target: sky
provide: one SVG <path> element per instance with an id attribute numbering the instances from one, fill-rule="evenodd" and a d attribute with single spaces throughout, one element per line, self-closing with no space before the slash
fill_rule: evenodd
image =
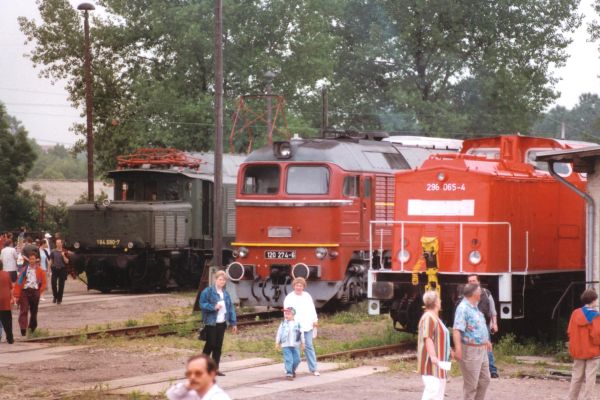
<path id="1" fill-rule="evenodd" d="M 8 113 L 20 120 L 28 131 L 30 136 L 43 145 L 63 144 L 68 145 L 73 144 L 78 139 L 69 128 L 76 122 L 85 123 L 81 110 L 73 109 L 67 99 L 67 93 L 64 89 L 64 81 L 53 84 L 50 80 L 38 77 L 39 71 L 34 68 L 30 60 L 24 57 L 29 48 L 24 43 L 25 39 L 18 26 L 17 17 L 40 18 L 34 0 L 0 0 L 0 99 L 6 106 Z M 585 16 L 584 23 L 574 36 L 574 40 L 568 49 L 570 57 L 565 67 L 555 71 L 555 75 L 562 79 L 555 87 L 562 94 L 556 103 L 571 109 L 577 102 L 580 94 L 586 92 L 600 92 L 600 57 L 598 44 L 588 42 L 588 35 L 586 31 L 587 22 L 596 17 L 592 7 L 593 0 L 582 0 L 580 10 Z M 82 0 L 69 0 L 75 8 Z"/>

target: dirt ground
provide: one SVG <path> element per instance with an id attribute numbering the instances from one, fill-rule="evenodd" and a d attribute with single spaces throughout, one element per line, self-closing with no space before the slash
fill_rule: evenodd
<path id="1" fill-rule="evenodd" d="M 99 382 L 183 368 L 186 359 L 201 350 L 202 343 L 198 341 L 183 341 L 175 337 L 165 337 L 130 345 L 94 341 L 83 343 L 86 347 L 67 353 L 64 357 L 36 362 L 9 365 L 0 369 L 0 398 L 6 400 L 30 398 L 44 399 L 77 398 L 66 394 L 83 386 L 92 387 Z M 413 370 L 415 361 L 405 362 L 378 359 L 366 361 L 369 365 L 385 365 L 391 368 L 389 372 L 327 385 L 308 386 L 303 389 L 261 397 L 265 400 L 274 400 L 282 397 L 309 400 L 333 398 L 337 400 L 396 399 L 416 400 L 421 398 L 422 384 L 419 376 Z M 55 332 L 126 321 L 166 308 L 192 306 L 190 296 L 173 293 L 140 299 L 128 298 L 79 304 L 64 303 L 60 306 L 43 307 L 40 311 L 40 327 Z M 564 399 L 568 390 L 569 381 L 515 378 L 528 368 L 533 372 L 539 372 L 539 366 L 526 366 L 515 364 L 499 364 L 501 378 L 492 380 L 486 397 L 490 400 L 541 399 Z M 447 385 L 446 399 L 462 399 L 462 381 L 461 377 L 453 377 Z M 350 333 L 346 324 L 337 328 L 323 326 L 323 336 L 331 336 L 336 328 L 346 338 Z M 69 293 L 85 293 L 85 287 L 74 281 L 69 281 Z M 223 362 L 240 357 L 235 354 L 224 354 Z M 3 340 L 0 344 L 0 364 L 2 349 L 8 345 Z M 91 396 L 84 399 L 105 398 L 101 394 L 96 397 Z M 360 335 L 359 328 L 352 335 Z M 267 327 L 256 327 L 270 332 Z M 250 337 L 258 332 L 247 332 Z M 13 330 L 18 334 L 18 326 Z M 314 343 L 319 347 L 319 339 Z"/>
<path id="2" fill-rule="evenodd" d="M 304 400 L 318 400 L 335 398 L 337 400 L 363 400 L 384 399 L 421 400 L 423 386 L 419 376 L 414 373 L 396 372 L 389 373 L 379 374 L 331 385 L 311 386 L 299 391 L 291 391 L 286 393 L 286 398 L 300 398 Z M 514 400 L 518 399 L 537 400 L 552 400 L 565 399 L 569 386 L 569 382 L 529 379 L 502 378 L 493 380 L 488 389 L 486 400 Z M 462 378 L 454 378 L 448 382 L 446 392 L 446 400 L 462 399 Z M 261 398 L 261 400 L 275 400 L 281 398 L 281 395 L 269 395 Z"/>
<path id="3" fill-rule="evenodd" d="M 190 307 L 190 314 L 192 308 L 193 296 L 176 293 L 160 293 L 144 296 L 137 294 L 112 293 L 108 294 L 102 294 L 96 291 L 88 292 L 85 284 L 80 281 L 68 278 L 65 289 L 65 296 L 61 305 L 52 304 L 52 295 L 50 291 L 45 293 L 46 302 L 40 302 L 40 309 L 38 315 L 38 329 L 47 330 L 53 333 L 61 333 L 77 329 L 90 328 L 98 326 L 115 325 L 159 310 L 177 307 Z M 69 296 L 76 296 L 89 295 L 85 302 L 70 304 Z M 19 312 L 13 308 L 13 329 L 17 337 L 18 329 L 17 318 Z M 124 295 L 114 299 L 119 294 Z M 99 301 L 91 301 L 95 299 Z"/>

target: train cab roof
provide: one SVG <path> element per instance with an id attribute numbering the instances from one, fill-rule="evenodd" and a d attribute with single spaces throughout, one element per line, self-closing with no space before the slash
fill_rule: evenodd
<path id="1" fill-rule="evenodd" d="M 547 172 L 547 165 L 542 162 L 536 161 L 538 154 L 549 151 L 567 149 L 586 146 L 586 142 L 563 141 L 551 138 L 522 136 L 523 135 L 501 135 L 492 137 L 468 139 L 464 140 L 463 145 L 459 153 L 455 154 L 436 154 L 423 164 L 423 168 L 440 166 L 440 162 L 445 164 L 449 160 L 456 160 L 451 163 L 458 168 L 466 168 L 484 173 L 503 174 L 520 174 L 531 175 L 536 171 Z"/>
<path id="2" fill-rule="evenodd" d="M 275 142 L 273 146 L 266 146 L 256 150 L 249 155 L 245 162 L 327 162 L 335 164 L 347 171 L 383 172 L 388 173 L 401 169 L 413 169 L 418 166 L 432 154 L 432 150 L 423 148 L 409 147 L 383 141 L 340 137 L 335 139 L 322 138 L 308 139 L 293 139 L 288 142 Z M 284 158 L 278 153 L 277 149 L 282 143 L 289 152 Z"/>
<path id="3" fill-rule="evenodd" d="M 137 173 L 142 172 L 147 172 L 169 174 L 179 174 L 194 179 L 199 179 L 214 182 L 214 152 L 184 152 L 190 159 L 199 160 L 199 165 L 197 168 L 184 166 L 168 165 L 153 165 L 152 163 L 142 164 L 137 167 L 128 166 L 108 172 L 108 177 L 113 178 L 118 174 L 133 172 Z M 223 154 L 223 184 L 235 184 L 237 179 L 237 174 L 239 167 L 244 161 L 247 156 L 239 154 Z"/>

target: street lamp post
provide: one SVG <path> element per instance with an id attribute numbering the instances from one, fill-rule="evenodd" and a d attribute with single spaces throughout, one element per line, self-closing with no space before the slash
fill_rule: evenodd
<path id="1" fill-rule="evenodd" d="M 91 64 L 90 38 L 89 31 L 89 11 L 95 10 L 95 7 L 89 3 L 81 3 L 77 8 L 78 10 L 83 11 L 84 19 L 84 39 L 85 53 L 84 64 L 85 86 L 86 107 L 87 149 L 87 169 L 88 191 L 88 201 L 93 202 L 94 200 L 94 182 L 93 159 L 93 142 L 92 119 L 93 110 L 92 87 Z"/>

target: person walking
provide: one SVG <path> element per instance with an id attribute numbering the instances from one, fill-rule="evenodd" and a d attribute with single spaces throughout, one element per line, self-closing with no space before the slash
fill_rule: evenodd
<path id="1" fill-rule="evenodd" d="M 487 352 L 492 350 L 488 331 L 483 313 L 476 307 L 481 297 L 481 289 L 479 285 L 468 283 L 463 287 L 463 299 L 456 308 L 453 329 L 453 339 L 455 347 L 455 357 L 458 361 L 463 377 L 463 400 L 484 400 L 490 380 L 489 363 Z"/>
<path id="2" fill-rule="evenodd" d="M 14 342 L 12 327 L 12 319 L 11 304 L 15 302 L 12 291 L 13 287 L 12 280 L 9 273 L 3 270 L 2 264 L 0 262 L 0 329 L 3 329 L 5 333 L 7 342 L 12 345 Z M 0 338 L 2 336 L 0 331 Z"/>
<path id="3" fill-rule="evenodd" d="M 287 380 L 293 380 L 296 376 L 296 370 L 300 362 L 300 345 L 304 346 L 304 342 L 305 340 L 299 323 L 294 320 L 295 313 L 295 309 L 291 307 L 284 309 L 284 319 L 280 324 L 276 336 L 275 344 L 277 349 L 281 348 L 283 354 L 284 364 Z"/>
<path id="4" fill-rule="evenodd" d="M 304 278 L 299 277 L 293 280 L 292 285 L 294 291 L 288 294 L 284 300 L 284 308 L 294 308 L 296 312 L 296 319 L 300 324 L 303 333 L 305 346 L 305 354 L 310 372 L 316 376 L 320 375 L 317 368 L 317 362 L 313 339 L 316 335 L 316 330 L 318 326 L 318 318 L 312 297 L 309 293 L 305 291 L 307 283 Z"/>
<path id="5" fill-rule="evenodd" d="M 9 273 L 12 283 L 15 283 L 17 279 L 17 254 L 16 250 L 13 246 L 13 242 L 12 239 L 7 239 L 4 243 L 4 248 L 0 252 L 0 258 L 2 262 L 4 271 Z"/>
<path id="6" fill-rule="evenodd" d="M 41 269 L 45 272 L 47 280 L 50 280 L 50 270 L 49 266 L 50 254 L 48 248 L 48 243 L 45 239 L 40 242 L 39 248 L 40 262 Z M 41 301 L 46 301 L 42 296 Z M 46 292 L 50 289 L 46 286 Z"/>
<path id="7" fill-rule="evenodd" d="M 597 371 L 600 359 L 600 321 L 598 309 L 598 294 L 592 289 L 587 289 L 582 294 L 580 298 L 583 305 L 584 306 L 573 311 L 571 315 L 567 331 L 569 338 L 569 352 L 574 361 L 571 381 L 568 396 L 568 400 L 578 400 L 583 387 L 583 393 L 582 400 L 588 400 L 595 399 L 594 392 Z"/>
<path id="8" fill-rule="evenodd" d="M 67 276 L 67 264 L 70 262 L 63 247 L 62 239 L 56 239 L 56 247 L 50 254 L 49 264 L 51 271 L 51 282 L 53 297 L 53 303 L 60 304 L 62 303 L 65 283 Z"/>
<path id="9" fill-rule="evenodd" d="M 417 358 L 418 370 L 421 375 L 425 387 L 421 400 L 443 400 L 445 392 L 447 373 L 449 369 L 451 353 L 450 340 L 450 335 L 449 331 L 443 322 L 439 317 L 439 312 L 441 308 L 441 301 L 439 295 L 436 291 L 427 291 L 423 296 L 423 302 L 425 310 L 419 322 L 418 329 L 418 343 Z"/>
<path id="10" fill-rule="evenodd" d="M 235 309 L 230 296 L 225 287 L 227 281 L 225 271 L 216 271 L 214 284 L 209 286 L 202 291 L 199 301 L 202 314 L 202 320 L 206 330 L 206 342 L 202 353 L 212 357 L 219 367 L 225 331 L 228 323 L 232 328 L 232 332 L 237 334 L 237 322 Z M 220 370 L 217 373 L 218 376 L 225 376 Z"/>
<path id="11" fill-rule="evenodd" d="M 497 313 L 494 299 L 490 291 L 486 288 L 481 288 L 481 298 L 478 304 L 478 308 L 484 315 L 490 336 L 498 332 Z M 492 349 L 488 353 L 488 358 L 490 374 L 491 378 L 499 378 L 498 370 L 495 364 L 495 359 Z M 480 280 L 478 274 L 470 274 L 468 277 L 468 283 L 480 285 Z"/>
<path id="12" fill-rule="evenodd" d="M 19 309 L 19 316 L 18 320 L 22 336 L 26 336 L 27 328 L 33 333 L 38 326 L 37 317 L 40 296 L 43 292 L 47 284 L 46 275 L 40 267 L 38 256 L 32 253 L 29 257 L 29 263 L 20 275 L 14 288 L 14 297 L 18 299 Z M 29 314 L 29 323 L 28 320 L 28 312 Z"/>
<path id="13" fill-rule="evenodd" d="M 166 391 L 166 397 L 170 400 L 231 400 L 229 396 L 216 384 L 216 377 L 218 369 L 217 363 L 208 356 L 204 354 L 189 357 L 186 368 L 186 381 L 172 386 Z"/>

